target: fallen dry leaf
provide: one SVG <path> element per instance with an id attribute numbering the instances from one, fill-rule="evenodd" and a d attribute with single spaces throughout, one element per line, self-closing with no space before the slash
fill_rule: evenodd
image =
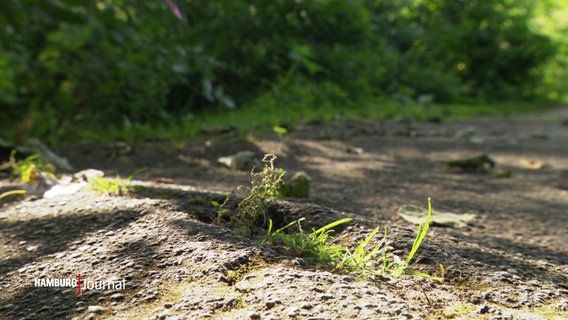
<path id="1" fill-rule="evenodd" d="M 456 228 L 461 228 L 465 227 L 475 219 L 478 215 L 469 213 L 461 214 L 457 214 L 449 212 L 443 212 L 433 211 L 431 217 L 431 223 L 434 225 L 438 225 Z M 398 215 L 407 221 L 416 224 L 420 224 L 425 222 L 428 210 L 426 209 L 412 205 L 402 205 L 398 211 Z"/>
<path id="2" fill-rule="evenodd" d="M 165 178 L 161 177 L 153 180 L 153 182 L 161 184 L 174 184 L 175 182 L 174 180 L 170 178 Z"/>
<path id="3" fill-rule="evenodd" d="M 547 165 L 543 162 L 535 160 L 529 159 L 523 159 L 520 164 L 527 168 L 537 170 L 539 170 L 547 167 Z"/>

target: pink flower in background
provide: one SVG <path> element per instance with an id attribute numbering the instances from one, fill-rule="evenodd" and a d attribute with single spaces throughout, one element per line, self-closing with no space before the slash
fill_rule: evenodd
<path id="1" fill-rule="evenodd" d="M 178 19 L 183 20 L 183 15 L 177 4 L 170 0 L 165 0 L 167 3 L 170 9 Z"/>

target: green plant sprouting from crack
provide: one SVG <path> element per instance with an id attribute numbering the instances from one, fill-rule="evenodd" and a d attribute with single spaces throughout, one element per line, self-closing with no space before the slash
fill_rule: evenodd
<path id="1" fill-rule="evenodd" d="M 148 169 L 145 167 L 137 170 L 126 178 L 122 178 L 118 175 L 113 179 L 108 179 L 104 177 L 94 177 L 88 181 L 90 188 L 94 191 L 100 193 L 104 193 L 109 195 L 122 196 L 128 193 L 129 189 L 130 189 L 132 180 L 134 176 Z"/>
<path id="2" fill-rule="evenodd" d="M 37 154 L 31 155 L 22 160 L 16 161 L 15 157 L 16 155 L 16 150 L 12 150 L 9 159 L 9 164 L 12 169 L 13 174 L 19 176 L 21 182 L 25 185 L 24 189 L 11 190 L 0 194 L 0 199 L 12 195 L 18 194 L 23 195 L 28 194 L 28 191 L 35 189 L 46 184 L 48 180 L 51 181 L 55 180 L 54 174 L 55 170 L 52 165 L 43 163 Z"/>
<path id="3" fill-rule="evenodd" d="M 33 175 L 38 172 L 43 172 L 52 175 L 54 174 L 55 170 L 52 165 L 45 164 L 39 159 L 39 155 L 35 154 L 29 156 L 22 160 L 17 161 L 15 160 L 16 150 L 13 150 L 10 155 L 9 162 L 12 168 L 13 174 L 18 175 L 23 183 L 28 183 L 33 179 Z"/>
<path id="4" fill-rule="evenodd" d="M 230 214 L 232 211 L 226 207 L 230 199 L 230 194 L 227 194 L 223 202 L 219 204 L 219 202 L 214 200 L 210 202 L 212 205 L 217 208 L 217 223 L 220 224 L 222 223 L 222 218 L 228 214 Z"/>
<path id="5" fill-rule="evenodd" d="M 265 164 L 261 172 L 255 172 L 254 167 L 251 173 L 251 185 L 248 187 L 241 186 L 237 189 L 245 194 L 244 199 L 240 201 L 234 212 L 226 208 L 230 197 L 228 194 L 222 204 L 212 200 L 212 205 L 218 208 L 217 213 L 217 220 L 220 224 L 223 217 L 232 213 L 234 213 L 230 218 L 239 228 L 246 229 L 252 234 L 255 229 L 259 226 L 264 226 L 266 222 L 267 209 L 272 199 L 280 197 L 280 191 L 282 188 L 285 171 L 274 167 L 274 162 L 277 157 L 273 154 L 266 154 L 261 161 Z"/>
<path id="6" fill-rule="evenodd" d="M 285 127 L 275 125 L 274 127 L 273 125 L 273 131 L 277 134 L 279 139 L 282 140 L 287 140 L 288 136 L 287 137 L 288 131 Z"/>
<path id="7" fill-rule="evenodd" d="M 338 258 L 345 252 L 345 248 L 339 245 L 333 244 L 327 244 L 330 235 L 333 231 L 333 227 L 352 221 L 351 217 L 338 220 L 311 232 L 307 232 L 302 228 L 301 223 L 305 218 L 300 219 L 292 222 L 276 231 L 272 232 L 272 222 L 270 219 L 267 234 L 263 239 L 274 243 L 278 241 L 286 245 L 292 255 L 303 257 L 314 257 L 316 261 L 325 262 L 329 262 L 338 261 Z M 283 232 L 287 229 L 294 225 L 298 228 L 298 232 L 290 234 Z"/>
<path id="8" fill-rule="evenodd" d="M 409 266 L 414 256 L 418 250 L 422 243 L 428 231 L 431 218 L 432 210 L 431 201 L 428 197 L 428 211 L 426 219 L 423 223 L 419 225 L 418 231 L 412 247 L 410 252 L 405 261 L 401 261 L 399 260 L 389 265 L 385 265 L 386 269 L 395 276 L 399 276 L 404 273 L 423 276 L 427 276 L 428 275 L 419 272 L 408 270 L 408 266 Z M 443 267 L 441 266 L 442 274 L 443 272 Z"/>
<path id="9" fill-rule="evenodd" d="M 353 274 L 365 278 L 380 276 L 386 274 L 398 277 L 404 274 L 414 275 L 441 281 L 443 277 L 444 270 L 441 265 L 442 277 L 432 276 L 428 274 L 411 270 L 409 268 L 411 261 L 421 245 L 428 230 L 432 210 L 430 198 L 428 201 L 428 215 L 425 222 L 420 225 L 410 253 L 405 260 L 392 253 L 390 248 L 387 244 L 388 231 L 386 227 L 383 238 L 377 245 L 369 247 L 379 230 L 378 227 L 371 231 L 353 250 L 335 243 L 330 243 L 333 227 L 352 221 L 351 217 L 335 221 L 323 227 L 307 232 L 301 227 L 302 218 L 291 223 L 273 232 L 272 227 L 272 222 L 270 220 L 267 235 L 262 239 L 273 244 L 279 242 L 285 245 L 290 254 L 302 257 L 309 257 L 320 263 L 326 265 L 339 272 Z M 294 225 L 299 229 L 297 233 L 285 233 L 284 231 Z"/>
<path id="10" fill-rule="evenodd" d="M 387 235 L 386 228 L 383 240 L 369 250 L 367 250 L 370 242 L 372 241 L 379 230 L 378 226 L 364 239 L 360 241 L 353 251 L 346 248 L 342 259 L 336 268 L 345 269 L 351 272 L 357 273 L 363 277 L 366 277 L 371 265 L 377 257 L 381 256 L 385 257 L 384 261 L 386 261 L 388 248 L 386 245 L 386 239 Z"/>
<path id="11" fill-rule="evenodd" d="M 272 220 L 268 220 L 267 233 L 261 241 L 281 246 L 288 255 L 309 258 L 339 272 L 352 274 L 365 278 L 370 278 L 387 274 L 398 277 L 404 274 L 421 276 L 441 281 L 444 275 L 444 270 L 441 265 L 442 277 L 438 277 L 408 269 L 411 262 L 421 245 L 428 231 L 432 210 L 431 201 L 428 197 L 428 212 L 425 222 L 420 225 L 411 250 L 405 260 L 391 252 L 392 248 L 387 245 L 388 228 L 385 229 L 383 238 L 376 245 L 371 244 L 379 231 L 378 227 L 374 229 L 352 249 L 333 242 L 331 236 L 335 227 L 353 221 L 349 218 L 339 219 L 309 233 L 303 229 L 301 223 L 305 218 L 298 219 L 274 231 Z M 212 206 L 217 207 L 217 223 L 222 224 L 223 217 L 230 216 L 230 221 L 236 225 L 240 230 L 247 230 L 251 235 L 267 222 L 267 209 L 272 199 L 281 197 L 281 191 L 284 184 L 283 179 L 286 171 L 274 167 L 275 154 L 266 154 L 262 161 L 266 164 L 261 172 L 251 171 L 251 186 L 247 188 L 239 187 L 246 195 L 233 211 L 227 207 L 231 196 L 227 194 L 223 202 L 211 201 Z M 294 225 L 298 230 L 294 233 L 285 232 Z"/>

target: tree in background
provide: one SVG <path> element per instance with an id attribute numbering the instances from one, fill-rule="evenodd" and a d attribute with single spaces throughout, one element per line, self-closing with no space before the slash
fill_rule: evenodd
<path id="1" fill-rule="evenodd" d="M 88 1 L 66 0 L 5 0 L 0 5 L 0 82 L 1 130 L 16 138 L 32 134 L 59 138 L 87 126 L 118 127 L 141 123 L 168 123 L 220 108 L 238 108 L 244 106 L 259 108 L 315 108 L 336 107 L 353 108 L 377 99 L 415 100 L 426 95 L 441 103 L 531 98 L 539 91 L 544 66 L 559 50 L 549 38 L 533 31 L 531 22 L 536 13 L 545 14 L 535 0 L 481 1 L 449 0 L 403 0 L 396 2 L 373 0 L 265 0 L 250 2 L 242 0 L 194 0 L 188 1 L 106 0 Z"/>

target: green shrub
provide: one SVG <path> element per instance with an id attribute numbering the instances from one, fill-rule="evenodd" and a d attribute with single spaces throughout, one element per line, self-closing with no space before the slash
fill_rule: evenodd
<path id="1" fill-rule="evenodd" d="M 136 128 L 138 124 L 172 125 L 183 124 L 197 114 L 227 108 L 272 108 L 284 105 L 300 105 L 305 109 L 322 105 L 341 110 L 368 104 L 383 97 L 413 100 L 425 95 L 432 95 L 435 102 L 451 102 L 519 99 L 554 91 L 557 97 L 562 96 L 561 87 L 553 84 L 565 81 L 566 73 L 552 68 L 565 65 L 566 47 L 562 30 L 557 28 L 543 35 L 535 31 L 534 18 L 548 15 L 545 9 L 562 10 L 563 6 L 543 5 L 534 0 L 497 1 L 407 0 L 392 2 L 369 0 L 316 0 L 294 1 L 283 0 L 248 2 L 237 0 L 208 1 L 204 0 L 178 1 L 185 18 L 179 21 L 170 11 L 165 1 L 135 1 L 111 0 L 84 2 L 72 0 L 48 1 L 26 0 L 5 0 L 0 6 L 0 97 L 2 133 L 13 140 L 31 135 L 50 136 L 54 141 L 89 127 L 98 127 L 103 131 Z M 557 51 L 561 54 L 559 65 L 550 61 Z"/>

